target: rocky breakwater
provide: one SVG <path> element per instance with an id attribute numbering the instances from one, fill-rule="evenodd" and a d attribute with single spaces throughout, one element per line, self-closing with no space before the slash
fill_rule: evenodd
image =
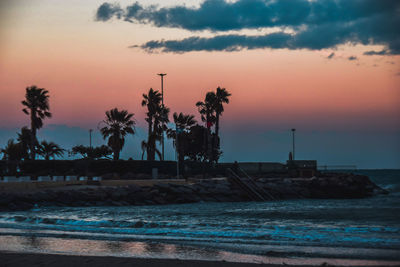
<path id="1" fill-rule="evenodd" d="M 78 186 L 49 189 L 31 192 L 0 192 L 0 211 L 15 210 L 26 210 L 34 207 L 49 206 L 114 206 L 137 205 L 154 205 L 201 202 L 230 202 L 251 201 L 251 196 L 243 188 L 225 178 L 198 180 L 186 184 L 160 183 L 149 186 L 138 186 L 134 185 L 120 186 Z M 373 183 L 365 176 L 346 174 L 327 174 L 321 177 L 305 178 L 257 178 L 254 183 L 266 194 L 268 199 L 319 198 L 360 198 L 386 192 Z"/>

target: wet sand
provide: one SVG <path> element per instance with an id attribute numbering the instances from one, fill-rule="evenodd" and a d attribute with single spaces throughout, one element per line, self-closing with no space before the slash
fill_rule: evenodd
<path id="1" fill-rule="evenodd" d="M 30 266 L 34 267 L 37 266 L 68 267 L 72 266 L 95 267 L 105 266 L 109 267 L 114 266 L 123 267 L 127 266 L 154 267 L 163 267 L 174 266 L 183 267 L 185 266 L 196 267 L 265 267 L 284 266 L 282 265 L 259 264 L 247 263 L 238 263 L 219 261 L 180 260 L 176 259 L 146 259 L 138 258 L 118 257 L 86 256 L 52 255 L 54 254 L 33 254 L 0 252 L 0 266 L 5 267 L 25 267 Z M 304 264 L 302 267 L 306 267 Z"/>

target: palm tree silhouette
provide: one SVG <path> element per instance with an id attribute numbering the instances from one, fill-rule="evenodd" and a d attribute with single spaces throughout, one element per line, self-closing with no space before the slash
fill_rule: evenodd
<path id="1" fill-rule="evenodd" d="M 178 159 L 179 163 L 183 162 L 184 160 L 185 155 L 184 150 L 184 142 L 182 134 L 187 132 L 192 126 L 196 124 L 196 120 L 194 119 L 194 115 L 180 113 L 178 114 L 175 112 L 173 115 L 174 122 L 176 125 L 176 129 L 175 131 L 171 129 L 170 129 L 169 133 L 169 137 L 175 138 L 175 140 L 177 140 L 176 146 L 178 153 Z"/>
<path id="2" fill-rule="evenodd" d="M 218 139 L 219 137 L 219 119 L 224 111 L 223 103 L 229 104 L 229 96 L 231 96 L 231 94 L 224 88 L 220 88 L 219 86 L 216 90 L 216 94 L 215 101 L 214 106 L 215 104 L 214 110 L 215 108 L 215 113 L 216 117 L 215 122 L 215 133 L 217 137 Z"/>
<path id="3" fill-rule="evenodd" d="M 206 123 L 207 130 L 208 129 L 210 129 L 215 122 L 216 117 L 215 114 L 215 110 L 216 94 L 213 92 L 208 92 L 206 95 L 204 102 L 199 100 L 196 104 L 196 105 L 201 116 L 201 120 Z"/>
<path id="4" fill-rule="evenodd" d="M 204 102 L 200 101 L 197 102 L 196 105 L 201 116 L 201 120 L 206 123 L 207 133 L 207 137 L 205 140 L 207 144 L 205 144 L 205 147 L 207 147 L 207 153 L 209 161 L 213 161 L 213 151 L 211 136 L 211 128 L 214 123 L 216 118 L 215 114 L 215 110 L 216 94 L 213 92 L 208 92 L 206 95 Z"/>
<path id="5" fill-rule="evenodd" d="M 219 129 L 220 128 L 219 124 L 220 120 L 220 117 L 224 111 L 224 107 L 223 105 L 224 103 L 229 104 L 229 96 L 231 96 L 231 94 L 224 88 L 220 88 L 219 86 L 216 90 L 216 94 L 214 106 L 215 112 L 215 133 L 216 139 L 215 146 L 216 144 L 216 149 L 220 149 Z M 215 161 L 218 161 L 217 157 Z"/>
<path id="6" fill-rule="evenodd" d="M 1 149 L 1 151 L 0 152 L 3 153 L 3 160 L 12 161 L 20 161 L 23 157 L 23 149 L 20 143 L 16 143 L 15 144 L 14 139 L 9 139 L 5 148 Z"/>
<path id="7" fill-rule="evenodd" d="M 102 136 L 105 140 L 108 136 L 108 146 L 110 146 L 113 151 L 113 160 L 118 160 L 120 152 L 124 146 L 125 140 L 125 136 L 128 134 L 135 134 L 134 126 L 135 122 L 132 118 L 135 114 L 130 113 L 126 110 L 122 110 L 120 111 L 116 108 L 106 111 L 106 120 L 102 121 L 107 125 L 100 129 Z"/>
<path id="8" fill-rule="evenodd" d="M 48 91 L 43 88 L 39 88 L 34 85 L 26 88 L 25 100 L 21 102 L 25 108 L 23 108 L 23 112 L 28 115 L 30 115 L 31 123 L 31 140 L 30 147 L 31 159 L 34 160 L 36 152 L 36 147 L 38 144 L 36 137 L 36 133 L 38 129 L 40 129 L 43 125 L 43 119 L 47 118 L 51 118 L 52 114 L 49 111 L 49 98 Z"/>
<path id="9" fill-rule="evenodd" d="M 40 144 L 38 151 L 38 154 L 45 158 L 45 160 L 50 160 L 51 156 L 54 160 L 56 156 L 61 157 L 64 153 L 65 150 L 63 149 L 58 145 L 53 142 L 42 141 Z"/>
<path id="10" fill-rule="evenodd" d="M 32 147 L 31 138 L 31 132 L 29 128 L 25 126 L 23 128 L 22 126 L 20 133 L 17 133 L 18 137 L 17 140 L 19 144 L 21 144 L 22 149 L 23 153 L 23 159 L 29 159 L 30 149 L 31 145 Z"/>
<path id="11" fill-rule="evenodd" d="M 169 122 L 168 116 L 170 111 L 168 107 L 163 107 L 161 103 L 162 101 L 162 95 L 158 90 L 154 90 L 150 88 L 148 93 L 143 95 L 143 99 L 141 105 L 147 107 L 147 113 L 146 111 L 147 118 L 145 119 L 148 124 L 148 138 L 147 142 L 142 142 L 142 149 L 146 147 L 147 156 L 147 160 L 155 160 L 156 152 L 161 159 L 161 152 L 160 154 L 156 147 L 156 141 L 160 142 L 162 137 L 162 133 L 166 128 L 165 124 Z"/>

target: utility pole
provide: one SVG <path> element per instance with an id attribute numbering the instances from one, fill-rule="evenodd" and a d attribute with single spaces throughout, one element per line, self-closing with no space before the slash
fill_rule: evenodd
<path id="1" fill-rule="evenodd" d="M 93 129 L 90 129 L 89 132 L 89 140 L 90 144 L 89 147 L 92 148 L 92 135 Z"/>
<path id="2" fill-rule="evenodd" d="M 156 74 L 159 75 L 161 78 L 161 89 L 162 93 L 161 91 L 162 97 L 162 107 L 164 110 L 164 102 L 163 85 L 163 77 L 167 75 L 166 73 L 158 73 L 160 74 Z M 163 120 L 162 135 L 162 161 L 164 161 L 164 122 Z"/>
<path id="3" fill-rule="evenodd" d="M 295 159 L 295 133 L 296 129 L 294 128 L 291 129 L 292 133 L 292 155 L 294 161 Z"/>

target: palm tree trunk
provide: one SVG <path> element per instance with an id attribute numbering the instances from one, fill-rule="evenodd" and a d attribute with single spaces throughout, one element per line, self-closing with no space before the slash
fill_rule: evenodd
<path id="1" fill-rule="evenodd" d="M 114 149 L 113 154 L 113 159 L 114 161 L 119 160 L 119 153 L 120 153 L 119 149 Z"/>

